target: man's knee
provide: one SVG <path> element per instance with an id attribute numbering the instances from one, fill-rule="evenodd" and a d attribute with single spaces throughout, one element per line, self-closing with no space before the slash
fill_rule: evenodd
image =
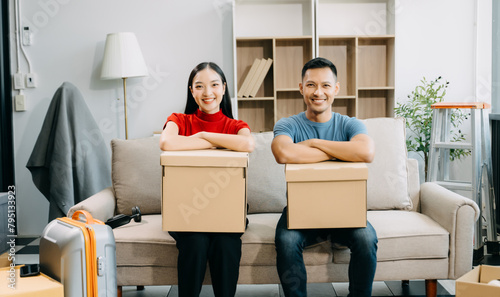
<path id="1" fill-rule="evenodd" d="M 373 229 L 370 225 L 365 228 L 358 229 L 355 234 L 355 239 L 356 243 L 360 249 L 368 252 L 371 251 L 376 251 L 377 249 L 378 240 L 377 235 L 374 229 Z"/>
<path id="2" fill-rule="evenodd" d="M 303 249 L 303 241 L 302 237 L 298 232 L 293 230 L 284 229 L 282 230 L 277 230 L 275 240 L 275 244 L 277 252 L 280 253 L 301 252 Z"/>

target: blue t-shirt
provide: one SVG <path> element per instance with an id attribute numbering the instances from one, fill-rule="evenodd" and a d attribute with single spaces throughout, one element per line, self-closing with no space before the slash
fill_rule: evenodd
<path id="1" fill-rule="evenodd" d="M 310 139 L 320 139 L 334 141 L 348 141 L 357 134 L 367 134 L 366 126 L 356 118 L 347 116 L 332 112 L 332 117 L 328 122 L 320 123 L 311 121 L 306 117 L 305 112 L 300 112 L 302 113 L 285 118 L 280 119 L 274 126 L 274 137 L 281 135 L 287 135 L 296 143 L 298 143 Z"/>

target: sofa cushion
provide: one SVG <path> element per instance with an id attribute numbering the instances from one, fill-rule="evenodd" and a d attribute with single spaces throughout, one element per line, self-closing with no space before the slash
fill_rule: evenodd
<path id="1" fill-rule="evenodd" d="M 129 140 L 113 139 L 111 143 L 112 149 L 112 177 L 113 187 L 116 197 L 116 213 L 132 215 L 131 208 L 138 205 L 142 214 L 157 214 L 161 213 L 161 173 L 159 140 L 158 136 L 138 139 Z"/>
<path id="2" fill-rule="evenodd" d="M 417 212 L 396 210 L 391 210 L 387 211 L 368 211 L 367 218 L 377 232 L 378 242 L 377 262 L 404 260 L 409 259 L 432 259 L 447 258 L 449 251 L 449 233 L 436 222 L 427 216 Z M 350 253 L 348 249 L 336 249 L 334 252 L 334 263 L 349 263 L 350 257 Z"/>
<path id="3" fill-rule="evenodd" d="M 249 160 L 247 180 L 247 199 L 249 206 L 249 213 L 263 213 L 270 212 L 281 213 L 286 204 L 286 185 L 284 169 L 284 165 L 277 163 L 271 150 L 271 144 L 273 137 L 273 132 L 264 132 L 260 133 L 252 133 L 255 140 L 255 149 L 249 156 Z"/>
<path id="4" fill-rule="evenodd" d="M 403 118 L 374 118 L 364 120 L 369 135 L 373 138 L 375 146 L 375 156 L 373 162 L 367 164 L 369 171 L 367 183 L 367 210 L 373 210 L 395 209 L 408 210 L 412 209 L 412 202 L 409 195 L 408 188 L 407 157 L 405 126 L 405 122 Z"/>
<path id="5" fill-rule="evenodd" d="M 128 224 L 120 227 L 113 230 L 116 244 L 116 250 L 117 266 L 155 266 L 176 267 L 178 251 L 174 240 L 167 231 L 162 231 L 161 226 L 161 215 L 145 215 L 139 223 L 132 221 Z M 264 214 L 254 214 L 248 216 L 250 223 L 247 230 L 242 237 L 242 255 L 240 263 L 241 266 L 252 266 L 256 265 L 271 266 L 276 266 L 276 252 L 274 242 L 275 232 L 275 228 L 281 215 L 280 213 L 266 213 Z M 304 254 L 304 260 L 307 265 L 323 265 L 332 262 L 332 254 L 329 242 L 325 242 L 305 249 Z"/>
<path id="6" fill-rule="evenodd" d="M 274 242 L 276 225 L 282 213 L 265 213 L 263 214 L 253 214 L 248 216 L 250 224 L 242 237 L 242 257 L 240 263 L 243 266 L 247 265 L 252 266 L 258 265 L 262 266 L 269 265 L 276 265 L 276 251 Z M 324 242 L 319 244 L 306 248 L 303 255 L 305 264 L 309 266 L 328 264 L 332 262 L 332 254 L 330 242 Z"/>
<path id="7" fill-rule="evenodd" d="M 432 219 L 420 213 L 404 211 L 394 210 L 390 211 L 368 211 L 368 219 L 377 232 L 379 242 L 377 255 L 378 262 L 414 259 L 447 259 L 449 251 L 449 233 Z M 117 248 L 117 266 L 157 266 L 176 267 L 178 250 L 175 245 L 175 240 L 165 231 L 161 230 L 161 215 L 145 215 L 139 223 L 133 221 L 128 224 L 113 230 Z M 242 238 L 242 257 L 239 265 L 246 266 L 255 265 L 259 266 L 276 265 L 276 252 L 274 242 L 276 225 L 281 215 L 280 213 L 265 213 L 261 214 L 252 214 L 248 216 L 250 223 Z M 350 259 L 350 250 L 345 248 L 337 248 L 332 251 L 330 242 L 326 241 L 309 247 L 304 250 L 304 260 L 307 266 L 323 265 L 333 262 L 348 264 Z"/>
<path id="8" fill-rule="evenodd" d="M 139 223 L 132 221 L 130 223 L 117 228 L 113 229 L 116 245 L 116 256 L 117 266 L 159 266 L 176 267 L 177 263 L 177 256 L 178 252 L 175 241 L 168 232 L 162 230 L 162 219 L 160 214 L 155 215 L 144 215 Z"/>

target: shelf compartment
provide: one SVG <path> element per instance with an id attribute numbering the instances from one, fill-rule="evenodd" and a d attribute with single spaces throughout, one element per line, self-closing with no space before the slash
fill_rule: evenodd
<path id="1" fill-rule="evenodd" d="M 251 67 L 255 60 L 256 59 L 269 58 L 273 59 L 273 39 L 242 38 L 236 41 L 237 61 L 237 90 L 240 90 L 241 86 L 246 78 Z M 266 76 L 261 86 L 256 94 L 256 97 L 274 97 L 273 80 L 273 64 L 271 67 Z"/>
<path id="2" fill-rule="evenodd" d="M 316 30 L 318 35 L 369 35 L 394 34 L 394 17 L 395 5 L 394 0 L 378 0 L 374 1 L 360 0 L 355 1 L 349 0 L 318 0 L 316 3 Z"/>
<path id="3" fill-rule="evenodd" d="M 328 59 L 334 63 L 337 69 L 337 80 L 340 84 L 340 90 L 338 96 L 352 96 L 356 94 L 356 88 L 355 84 L 356 78 L 355 50 L 356 46 L 356 38 L 319 37 L 319 56 Z"/>
<path id="4" fill-rule="evenodd" d="M 280 38 L 275 40 L 275 59 L 273 65 L 277 75 L 275 77 L 275 83 L 276 89 L 285 89 L 298 88 L 299 84 L 301 81 L 301 70 L 305 63 L 311 59 L 313 55 L 312 44 L 312 37 L 297 37 L 295 38 Z"/>
<path id="5" fill-rule="evenodd" d="M 379 37 L 362 37 L 358 38 L 358 51 L 357 49 L 358 63 L 357 73 L 358 77 L 358 88 L 385 87 L 394 87 L 394 37 L 390 36 L 381 36 Z"/>
<path id="6" fill-rule="evenodd" d="M 300 88 L 298 86 L 295 88 L 289 88 L 285 89 L 285 88 L 278 89 L 275 91 L 280 92 L 300 92 Z"/>
<path id="7" fill-rule="evenodd" d="M 364 87 L 362 88 L 358 88 L 358 90 L 369 90 L 367 91 L 374 90 L 393 90 L 396 88 L 392 87 Z"/>
<path id="8" fill-rule="evenodd" d="M 356 115 L 356 100 L 353 98 L 335 98 L 335 99 L 333 103 L 332 108 L 334 112 L 353 117 Z"/>
<path id="9" fill-rule="evenodd" d="M 296 91 L 283 91 L 277 92 L 276 109 L 277 110 L 276 115 L 277 116 L 276 121 L 282 118 L 291 116 L 299 113 L 306 110 L 306 105 L 305 105 L 303 97 L 298 90 Z"/>
<path id="10" fill-rule="evenodd" d="M 236 100 L 241 101 L 274 101 L 274 97 L 256 97 L 252 98 L 253 97 L 249 98 L 239 98 Z"/>
<path id="11" fill-rule="evenodd" d="M 257 132 L 272 131 L 274 126 L 274 100 L 238 100 L 238 119 L 245 121 L 249 125 L 252 132 Z"/>
<path id="12" fill-rule="evenodd" d="M 357 118 L 363 119 L 381 117 L 394 117 L 394 111 L 393 109 L 394 105 L 394 90 L 387 89 L 385 90 L 359 90 L 358 99 L 358 105 L 359 103 Z"/>
<path id="13" fill-rule="evenodd" d="M 313 29 L 314 1 L 308 0 L 289 0 L 285 1 L 281 0 L 243 0 L 234 1 L 234 34 L 239 37 L 246 36 L 300 36 L 313 35 Z"/>
<path id="14" fill-rule="evenodd" d="M 343 99 L 350 99 L 355 100 L 356 98 L 356 96 L 355 95 L 345 96 L 341 96 L 337 95 L 336 97 L 335 95 L 335 100 L 340 99 L 338 100 Z"/>

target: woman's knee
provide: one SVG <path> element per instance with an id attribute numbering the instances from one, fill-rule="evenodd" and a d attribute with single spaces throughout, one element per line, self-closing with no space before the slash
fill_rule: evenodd
<path id="1" fill-rule="evenodd" d="M 212 243 L 211 243 L 215 249 L 222 250 L 226 250 L 241 249 L 242 243 L 241 239 L 242 233 L 223 233 L 219 234 L 214 234 L 212 238 Z"/>
<path id="2" fill-rule="evenodd" d="M 176 235 L 177 247 L 180 249 L 192 251 L 203 251 L 207 250 L 209 246 L 210 240 L 208 235 L 203 233 L 187 232 L 177 232 Z"/>

